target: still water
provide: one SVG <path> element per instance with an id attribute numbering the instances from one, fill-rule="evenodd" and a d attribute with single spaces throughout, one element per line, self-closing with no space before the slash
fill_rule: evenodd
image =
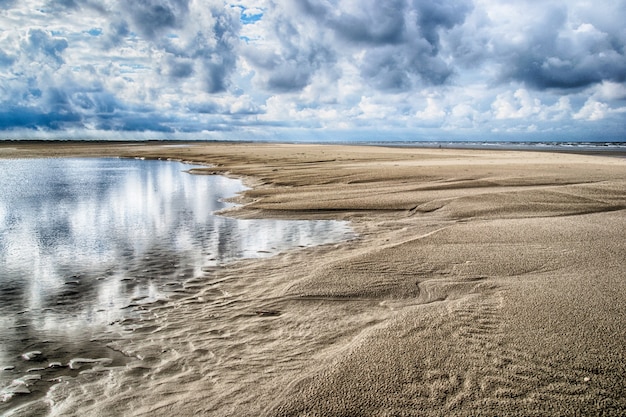
<path id="1" fill-rule="evenodd" d="M 0 399 L 6 404 L 19 394 L 40 389 L 34 381 L 47 369 L 63 369 L 66 376 L 81 362 L 77 358 L 103 357 L 113 364 L 122 360 L 101 342 L 106 339 L 106 329 L 131 313 L 129 307 L 168 298 L 190 278 L 201 277 L 204 270 L 241 258 L 264 257 L 291 248 L 336 242 L 350 238 L 352 233 L 345 222 L 319 221 L 240 220 L 213 214 L 232 205 L 222 201 L 246 189 L 240 181 L 219 176 L 202 176 L 185 173 L 193 166 L 175 162 L 111 159 L 67 159 L 0 160 L 0 330 Z"/>

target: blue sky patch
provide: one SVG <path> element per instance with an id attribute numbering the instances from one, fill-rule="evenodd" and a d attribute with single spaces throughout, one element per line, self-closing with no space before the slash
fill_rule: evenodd
<path id="1" fill-rule="evenodd" d="M 263 18 L 263 12 L 254 13 L 253 10 L 260 10 L 258 9 L 253 9 L 247 8 L 241 5 L 234 5 L 233 7 L 239 8 L 241 13 L 240 20 L 244 25 L 253 24 L 259 21 Z"/>
<path id="2" fill-rule="evenodd" d="M 85 32 L 92 36 L 97 37 L 97 36 L 101 36 L 103 32 L 101 28 L 93 28 Z"/>

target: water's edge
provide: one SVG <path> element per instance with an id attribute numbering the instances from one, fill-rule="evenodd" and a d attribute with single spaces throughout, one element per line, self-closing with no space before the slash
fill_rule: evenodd
<path id="1" fill-rule="evenodd" d="M 95 354 L 88 357 L 75 358 L 66 364 L 52 363 L 45 367 L 46 357 L 38 350 L 32 350 L 24 353 L 23 359 L 34 364 L 25 374 L 15 379 L 15 397 L 5 396 L 0 403 L 0 411 L 9 415 L 14 412 L 20 415 L 25 410 L 32 410 L 36 414 L 52 404 L 46 396 L 55 385 L 69 386 L 79 383 L 77 377 L 83 373 L 90 374 L 121 371 L 129 368 L 145 366 L 144 359 L 124 347 L 130 336 L 152 331 L 151 317 L 154 310 L 161 310 L 173 307 L 178 299 L 191 297 L 205 289 L 208 284 L 204 282 L 211 275 L 218 271 L 223 272 L 231 268 L 236 268 L 238 263 L 248 264 L 254 260 L 243 258 L 218 265 L 208 265 L 203 268 L 203 274 L 186 279 L 181 286 L 173 288 L 164 299 L 152 300 L 133 300 L 124 308 L 125 312 L 123 317 L 110 323 L 105 331 L 97 332 L 90 341 L 92 345 L 89 349 Z M 225 197 L 224 201 L 237 204 L 212 214 L 236 219 L 240 209 L 245 206 L 246 201 L 241 193 Z M 172 158 L 116 157 L 120 159 L 150 159 L 177 162 L 184 164 L 200 166 L 209 170 L 213 165 L 191 160 Z M 247 187 L 253 189 L 258 183 L 255 178 L 239 176 L 221 172 L 213 174 L 241 181 Z M 295 251 L 302 250 L 302 247 L 295 247 L 286 251 L 280 251 L 270 255 L 274 257 L 288 256 Z M 342 240 L 321 245 L 335 245 L 356 238 L 356 234 L 352 232 Z M 199 172 L 191 168 L 183 172 L 193 175 L 208 175 L 205 171 Z M 8 366 L 0 372 L 12 372 L 14 367 Z M 263 219 L 262 213 L 254 212 L 254 218 Z M 259 314 L 272 314 L 271 311 L 259 311 Z M 69 155 L 60 158 L 73 158 Z"/>

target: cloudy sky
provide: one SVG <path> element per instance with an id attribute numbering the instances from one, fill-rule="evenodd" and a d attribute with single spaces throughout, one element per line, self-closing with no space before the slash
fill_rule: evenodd
<path id="1" fill-rule="evenodd" d="M 213 0 L 0 0 L 0 138 L 61 137 L 311 140 L 626 140 L 626 0 L 246 0 L 231 2 Z"/>

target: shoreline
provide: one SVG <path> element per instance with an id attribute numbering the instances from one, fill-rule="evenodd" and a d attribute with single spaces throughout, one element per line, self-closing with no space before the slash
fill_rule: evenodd
<path id="1" fill-rule="evenodd" d="M 439 142 L 346 142 L 342 143 L 308 142 L 243 141 L 199 140 L 195 141 L 173 140 L 142 140 L 138 141 L 128 140 L 40 140 L 34 139 L 24 140 L 0 139 L 0 150 L 10 148 L 12 144 L 26 145 L 34 147 L 56 145 L 83 146 L 142 146 L 151 145 L 169 147 L 183 147 L 187 146 L 219 144 L 226 145 L 291 145 L 314 146 L 341 146 L 422 149 L 476 150 L 497 151 L 507 151 L 559 153 L 618 157 L 626 158 L 626 142 L 488 142 L 447 142 L 443 141 Z M 619 146 L 605 145 L 608 143 Z"/>
<path id="2" fill-rule="evenodd" d="M 243 261 L 192 281 L 187 294 L 165 306 L 156 306 L 150 310 L 159 333 L 138 333 L 116 347 L 143 360 L 113 373 L 107 384 L 87 373 L 80 386 L 58 385 L 51 395 L 58 403 L 57 413 L 96 415 L 106 409 L 114 415 L 133 414 L 282 415 L 355 414 L 462 415 L 479 410 L 481 415 L 620 413 L 626 411 L 625 346 L 614 336 L 626 332 L 626 282 L 623 276 L 625 243 L 621 233 L 626 215 L 626 163 L 619 158 L 527 151 L 365 147 L 361 146 L 211 143 L 172 148 L 152 143 L 134 147 L 85 144 L 10 145 L 19 150 L 0 152 L 0 157 L 15 155 L 158 157 L 213 164 L 198 173 L 218 173 L 244 178 L 255 187 L 243 194 L 241 206 L 227 215 L 350 220 L 362 240 L 286 253 L 266 260 Z M 230 307 L 208 310 L 218 293 L 232 298 L 218 300 Z M 280 311 L 278 316 L 258 317 L 253 310 Z M 93 389 L 94 396 L 82 399 L 78 392 Z M 209 319 L 208 314 L 219 316 L 222 323 Z"/>

